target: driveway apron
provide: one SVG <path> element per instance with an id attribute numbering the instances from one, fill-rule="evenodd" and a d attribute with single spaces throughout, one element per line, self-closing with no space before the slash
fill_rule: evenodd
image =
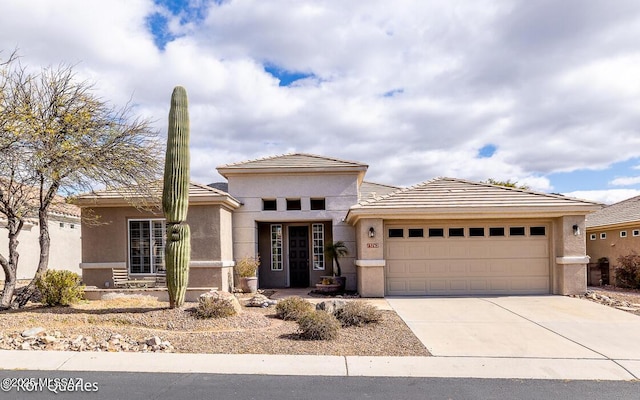
<path id="1" fill-rule="evenodd" d="M 470 298 L 432 297 L 428 298 L 392 297 L 386 299 L 393 308 L 434 356 L 453 357 L 495 357 L 585 359 L 627 359 L 634 363 L 640 361 L 640 317 L 584 300 L 560 296 L 510 296 L 506 297 L 476 297 Z"/>

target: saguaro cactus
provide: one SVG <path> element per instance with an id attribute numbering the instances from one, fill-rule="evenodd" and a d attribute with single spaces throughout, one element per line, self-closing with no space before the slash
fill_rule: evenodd
<path id="1" fill-rule="evenodd" d="M 170 108 L 167 146 L 165 162 L 162 204 L 166 221 L 167 237 L 165 249 L 165 259 L 168 289 L 171 308 L 180 307 L 184 304 L 188 279 L 190 256 L 190 228 L 185 222 L 188 211 L 188 194 L 190 177 L 189 132 L 188 101 L 186 91 L 183 87 L 178 86 L 173 89 Z"/>

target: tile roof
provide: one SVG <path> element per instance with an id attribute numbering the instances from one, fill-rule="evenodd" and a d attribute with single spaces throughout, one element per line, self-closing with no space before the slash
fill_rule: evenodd
<path id="1" fill-rule="evenodd" d="M 363 181 L 360 187 L 360 195 L 359 197 L 360 201 L 369 200 L 385 195 L 386 195 L 403 188 L 402 187 L 380 184 L 371 182 Z"/>
<path id="2" fill-rule="evenodd" d="M 438 178 L 407 188 L 398 190 L 387 195 L 370 200 L 362 201 L 357 205 L 351 208 L 352 211 L 363 210 L 383 210 L 412 209 L 418 210 L 443 209 L 463 209 L 481 211 L 482 209 L 529 208 L 543 207 L 548 208 L 578 208 L 593 211 L 599 207 L 598 203 L 551 194 L 539 193 L 525 190 L 463 180 L 452 178 Z"/>
<path id="3" fill-rule="evenodd" d="M 40 202 L 39 198 L 40 194 L 39 188 L 25 184 L 16 184 L 15 181 L 9 189 L 8 186 L 8 180 L 4 178 L 0 178 L 2 181 L 2 189 L 11 193 L 18 198 L 24 198 L 29 205 L 29 209 L 26 214 L 28 219 L 37 219 L 39 206 Z M 57 216 L 79 218 L 80 216 L 80 209 L 76 206 L 68 202 L 67 198 L 56 194 L 51 202 L 49 209 L 50 216 Z"/>
<path id="4" fill-rule="evenodd" d="M 365 171 L 368 167 L 367 164 L 310 154 L 300 153 L 291 153 L 287 154 L 267 157 L 258 159 L 223 165 L 217 167 L 218 171 L 224 176 L 225 173 L 237 171 L 256 172 L 266 172 L 282 170 L 307 170 L 311 171 L 331 169 L 352 169 Z"/>
<path id="5" fill-rule="evenodd" d="M 608 206 L 588 216 L 586 220 L 586 227 L 597 227 L 636 222 L 640 221 L 640 195 Z"/>
<path id="6" fill-rule="evenodd" d="M 158 181 L 150 186 L 150 189 L 146 193 L 137 189 L 136 187 L 130 187 L 112 188 L 88 193 L 77 196 L 74 201 L 81 205 L 90 204 L 94 204 L 98 201 L 102 201 L 132 199 L 138 199 L 148 197 L 148 201 L 159 202 L 162 194 L 162 182 Z M 218 197 L 221 199 L 228 199 L 233 203 L 241 204 L 228 193 L 210 186 L 193 182 L 190 182 L 189 192 L 189 196 L 191 200 L 202 198 L 202 199 L 214 197 Z"/>

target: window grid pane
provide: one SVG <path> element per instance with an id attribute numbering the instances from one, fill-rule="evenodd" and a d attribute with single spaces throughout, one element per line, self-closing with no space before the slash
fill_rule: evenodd
<path id="1" fill-rule="evenodd" d="M 271 270 L 278 271 L 283 271 L 282 252 L 282 225 L 276 224 L 278 225 L 271 225 Z"/>
<path id="2" fill-rule="evenodd" d="M 324 224 L 312 224 L 313 244 L 313 270 L 325 270 L 324 255 Z"/>
<path id="3" fill-rule="evenodd" d="M 164 261 L 165 246 L 166 228 L 165 222 L 157 220 L 152 222 L 153 226 L 153 232 L 152 245 L 153 251 L 152 255 L 153 271 L 156 273 L 166 273 Z"/>
<path id="4" fill-rule="evenodd" d="M 130 273 L 164 273 L 165 269 L 164 264 L 164 259 L 166 228 L 164 220 L 129 220 L 129 267 Z"/>

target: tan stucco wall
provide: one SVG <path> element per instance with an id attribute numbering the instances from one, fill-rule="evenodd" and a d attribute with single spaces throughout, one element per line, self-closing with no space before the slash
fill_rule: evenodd
<path id="1" fill-rule="evenodd" d="M 384 221 L 379 218 L 373 218 L 359 220 L 356 225 L 357 249 L 357 258 L 356 262 L 357 268 L 357 289 L 359 294 L 364 297 L 384 297 L 385 293 L 384 254 Z M 374 228 L 374 237 L 370 237 L 370 228 Z"/>
<path id="2" fill-rule="evenodd" d="M 79 264 L 81 259 L 81 227 L 79 218 L 75 219 L 69 218 L 57 218 L 52 216 L 49 223 L 50 247 L 48 268 L 62 270 L 69 270 L 80 274 Z M 40 252 L 39 243 L 39 227 L 36 223 L 26 224 L 19 236 L 18 252 L 20 256 L 17 273 L 17 279 L 32 279 L 38 266 Z M 8 257 L 8 239 L 5 221 L 0 220 L 0 254 Z"/>
<path id="3" fill-rule="evenodd" d="M 233 263 L 231 229 L 231 212 L 218 205 L 192 205 L 189 209 L 187 221 L 191 230 L 191 262 L 205 262 L 190 270 L 189 287 L 217 287 L 222 290 L 228 290 L 232 285 L 229 273 Z M 141 211 L 132 207 L 104 207 L 93 210 L 94 214 L 99 216 L 100 225 L 90 224 L 83 224 L 82 256 L 84 284 L 103 287 L 107 281 L 112 285 L 110 267 L 115 266 L 126 267 L 128 262 L 128 238 L 127 225 L 129 219 L 162 218 L 161 212 Z M 84 213 L 91 214 L 92 210 L 84 209 Z M 100 265 L 107 263 L 105 269 Z"/>
<path id="4" fill-rule="evenodd" d="M 127 262 L 128 253 L 127 240 L 127 221 L 131 219 L 163 218 L 162 214 L 138 210 L 132 207 L 110 207 L 95 209 L 95 213 L 100 216 L 99 220 L 100 225 L 94 225 L 83 223 L 82 258 L 82 263 L 117 262 Z M 228 254 L 230 247 L 230 232 L 227 215 L 226 220 L 227 226 L 221 226 L 221 211 L 219 206 L 211 205 L 207 206 L 190 206 L 187 221 L 191 230 L 191 260 L 221 260 L 222 247 Z M 222 233 L 221 227 L 224 227 L 226 232 Z M 228 214 L 228 210 L 223 213 Z"/>
<path id="5" fill-rule="evenodd" d="M 112 269 L 104 267 L 106 268 L 102 268 L 82 269 L 82 277 L 83 283 L 87 286 L 95 286 L 99 288 L 105 288 L 109 287 L 113 288 Z"/>
<path id="6" fill-rule="evenodd" d="M 640 224 L 613 229 L 606 229 L 590 228 L 587 232 L 587 237 L 586 241 L 587 253 L 591 258 L 591 263 L 597 263 L 600 258 L 604 257 L 608 258 L 610 267 L 610 283 L 615 285 L 615 268 L 618 264 L 618 257 L 629 255 L 633 252 L 640 254 L 640 236 L 633 237 L 633 230 L 640 230 Z M 621 231 L 625 231 L 628 235 L 624 237 L 619 236 Z M 595 241 L 590 239 L 591 233 L 596 235 Z M 606 233 L 606 239 L 601 239 L 601 233 Z"/>
<path id="7" fill-rule="evenodd" d="M 586 242 L 585 217 L 582 215 L 570 215 L 556 218 L 553 223 L 553 239 L 554 243 L 553 252 L 554 258 L 552 262 L 552 267 L 553 293 L 565 295 L 574 294 L 582 294 L 586 292 L 587 282 L 587 265 L 589 260 L 586 254 Z M 573 225 L 577 225 L 579 229 L 579 234 L 575 235 Z"/>
<path id="8" fill-rule="evenodd" d="M 233 212 L 233 251 L 236 259 L 249 255 L 254 256 L 258 251 L 258 233 L 257 222 L 301 222 L 305 223 L 331 221 L 333 241 L 344 241 L 349 250 L 349 255 L 341 259 L 342 275 L 347 278 L 347 289 L 355 290 L 356 286 L 356 274 L 354 262 L 356 252 L 355 229 L 344 221 L 349 208 L 357 202 L 357 190 L 358 172 L 350 173 L 313 173 L 282 175 L 261 174 L 257 175 L 232 175 L 228 177 L 228 192 L 244 205 Z M 286 211 L 286 198 L 301 200 L 302 211 Z M 325 210 L 310 210 L 310 198 L 325 198 Z M 278 211 L 262 211 L 262 199 L 276 199 Z M 268 262 L 269 258 L 261 254 L 263 262 Z M 285 261 L 284 274 L 288 274 L 288 266 Z M 313 271 L 310 276 L 315 276 Z"/>

